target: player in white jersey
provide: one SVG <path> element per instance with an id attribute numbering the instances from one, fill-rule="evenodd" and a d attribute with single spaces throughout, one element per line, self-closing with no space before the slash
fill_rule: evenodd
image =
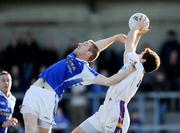
<path id="1" fill-rule="evenodd" d="M 113 85 L 109 88 L 104 101 L 103 105 L 101 105 L 98 111 L 99 112 L 97 112 L 82 123 L 81 123 L 79 127 L 75 128 L 72 132 L 73 133 L 127 133 L 128 127 L 129 129 L 130 120 L 127 105 L 132 97 L 134 96 L 141 82 L 145 72 L 151 72 L 155 70 L 159 67 L 160 63 L 160 61 L 159 57 L 155 52 L 148 48 L 145 49 L 140 55 L 136 54 L 136 48 L 139 41 L 142 35 L 148 31 L 148 29 L 143 28 L 145 24 L 146 25 L 145 21 L 145 18 L 138 20 L 138 25 L 128 33 L 125 42 L 124 62 L 124 66 L 119 72 L 123 71 L 123 70 L 128 68 L 129 65 L 131 61 L 137 62 L 135 66 L 136 67 L 136 71 L 132 73 L 131 73 L 124 79 L 117 84 Z"/>

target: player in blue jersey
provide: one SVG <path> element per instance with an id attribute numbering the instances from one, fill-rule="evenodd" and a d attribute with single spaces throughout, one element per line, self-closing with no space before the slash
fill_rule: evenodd
<path id="1" fill-rule="evenodd" d="M 51 132 L 52 125 L 54 125 L 54 118 L 57 106 L 58 106 L 58 101 L 60 100 L 61 96 L 66 89 L 74 85 L 82 85 L 97 84 L 109 86 L 118 83 L 122 79 L 135 70 L 133 63 L 125 70 L 115 74 L 110 77 L 106 77 L 98 73 L 91 68 L 89 66 L 88 62 L 94 61 L 98 56 L 101 51 L 105 49 L 109 46 L 116 41 L 120 42 L 124 42 L 125 38 L 125 34 L 119 34 L 108 38 L 96 41 L 89 40 L 78 44 L 78 46 L 72 53 L 68 55 L 66 59 L 61 60 L 48 68 L 40 74 L 38 79 L 27 91 L 24 98 L 21 110 L 23 117 L 25 125 L 25 133 L 34 133 L 38 132 L 43 133 L 47 133 Z"/>
<path id="2" fill-rule="evenodd" d="M 16 100 L 16 99 L 11 93 L 12 79 L 10 74 L 6 71 L 0 71 L 0 133 L 7 133 L 7 131 L 8 127 L 12 126 L 16 126 L 16 125 L 18 122 L 16 118 L 12 118 L 12 115 L 13 113 Z"/>

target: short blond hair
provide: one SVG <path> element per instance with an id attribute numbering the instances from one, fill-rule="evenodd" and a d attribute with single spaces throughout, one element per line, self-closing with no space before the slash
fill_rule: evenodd
<path id="1" fill-rule="evenodd" d="M 92 45 L 91 46 L 88 50 L 89 51 L 93 54 L 89 57 L 88 62 L 92 62 L 97 59 L 97 58 L 99 55 L 99 50 L 94 41 L 91 41 Z"/>

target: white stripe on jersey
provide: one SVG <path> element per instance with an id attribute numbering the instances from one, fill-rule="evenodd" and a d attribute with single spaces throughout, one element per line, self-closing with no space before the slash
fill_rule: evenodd
<path id="1" fill-rule="evenodd" d="M 73 80 L 81 78 L 79 79 L 82 79 L 82 83 L 80 84 L 86 85 L 93 84 L 94 79 L 93 81 L 93 79 L 96 77 L 93 72 L 90 71 L 87 65 L 84 65 L 84 67 L 81 73 L 78 74 L 74 76 L 73 77 L 66 80 L 64 82 Z"/>
<path id="2" fill-rule="evenodd" d="M 6 97 L 2 91 L 0 91 L 0 95 L 7 99 L 9 103 L 12 103 L 12 105 L 15 105 L 16 99 L 12 94 L 8 97 Z"/>

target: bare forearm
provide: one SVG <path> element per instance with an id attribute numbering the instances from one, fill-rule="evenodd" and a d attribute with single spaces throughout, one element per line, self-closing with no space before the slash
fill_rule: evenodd
<path id="1" fill-rule="evenodd" d="M 125 42 L 125 51 L 126 53 L 131 52 L 135 52 L 136 48 L 135 50 L 135 45 L 136 41 L 139 41 L 135 39 L 137 39 L 138 30 L 132 30 L 128 33 L 127 38 Z"/>
<path id="2" fill-rule="evenodd" d="M 141 35 L 137 35 L 136 39 L 135 40 L 134 47 L 136 51 L 136 49 L 138 44 L 142 36 Z"/>
<path id="3" fill-rule="evenodd" d="M 106 83 L 110 86 L 111 85 L 113 85 L 118 83 L 125 78 L 131 73 L 136 70 L 135 69 L 135 68 L 132 67 L 134 66 L 129 66 L 128 68 L 120 72 L 119 72 L 108 78 L 108 82 Z"/>
<path id="4" fill-rule="evenodd" d="M 114 36 L 104 39 L 96 41 L 96 46 L 98 47 L 99 51 L 103 51 L 105 49 L 109 46 L 116 41 L 117 36 L 115 34 Z"/>
<path id="5" fill-rule="evenodd" d="M 131 65 L 129 66 L 125 69 L 117 73 L 110 77 L 106 77 L 102 75 L 98 75 L 98 76 L 95 80 L 95 84 L 103 85 L 108 86 L 113 85 L 118 83 L 123 79 L 129 75 L 127 74 L 129 74 L 134 71 L 135 71 L 135 68 Z"/>

